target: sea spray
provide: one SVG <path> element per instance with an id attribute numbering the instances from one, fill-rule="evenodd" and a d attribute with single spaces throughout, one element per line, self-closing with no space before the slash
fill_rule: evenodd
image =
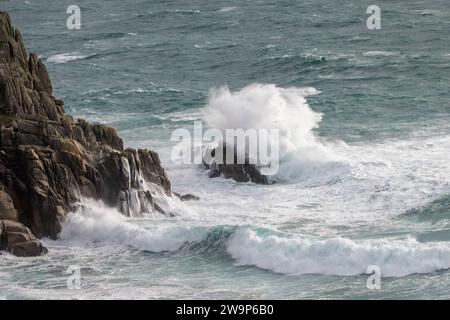
<path id="1" fill-rule="evenodd" d="M 203 117 L 208 126 L 222 131 L 224 135 L 226 131 L 231 129 L 278 130 L 280 136 L 277 140 L 279 151 L 280 169 L 273 178 L 282 181 L 296 180 L 311 177 L 310 173 L 320 171 L 333 171 L 338 167 L 345 167 L 343 160 L 334 155 L 326 145 L 315 136 L 314 129 L 317 129 L 322 118 L 322 114 L 313 111 L 307 103 L 306 97 L 320 93 L 316 88 L 281 88 L 271 84 L 251 84 L 238 91 L 232 92 L 227 86 L 210 89 L 207 105 L 202 109 Z"/>
<path id="2" fill-rule="evenodd" d="M 228 129 L 280 129 L 280 149 L 281 155 L 295 151 L 300 145 L 308 145 L 317 143 L 312 130 L 318 127 L 323 115 L 313 111 L 306 102 L 306 97 L 320 92 L 313 88 L 290 88 L 284 89 L 272 85 L 252 84 L 236 92 L 230 91 L 228 87 L 215 88 L 210 90 L 209 97 L 207 104 L 202 110 L 204 119 L 208 125 L 224 132 Z"/>

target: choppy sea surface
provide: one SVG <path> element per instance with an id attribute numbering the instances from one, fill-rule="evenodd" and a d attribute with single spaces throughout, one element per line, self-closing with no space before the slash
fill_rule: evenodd
<path id="1" fill-rule="evenodd" d="M 324 0 L 174 1 L 161 0 L 141 1 L 76 1 L 81 9 L 81 30 L 66 29 L 66 9 L 74 1 L 18 0 L 0 2 L 0 9 L 10 12 L 15 26 L 21 30 L 29 51 L 38 53 L 48 66 L 54 85 L 55 95 L 65 101 L 66 113 L 117 127 L 127 146 L 151 148 L 159 152 L 176 192 L 198 194 L 200 201 L 171 204 L 176 217 L 151 216 L 131 219 L 88 199 L 83 208 L 69 216 L 59 240 L 43 239 L 50 252 L 39 258 L 18 258 L 4 253 L 0 257 L 0 299 L 42 299 L 179 298 L 228 299 L 429 299 L 450 298 L 450 10 L 447 0 L 380 1 L 381 30 L 366 29 L 367 7 L 375 1 Z M 262 127 L 275 123 L 285 131 L 286 148 L 275 185 L 240 184 L 223 178 L 211 179 L 199 166 L 175 164 L 171 159 L 173 129 L 192 127 L 193 121 L 203 119 L 206 125 Z M 381 269 L 381 289 L 367 289 L 367 267 L 375 265 Z M 68 266 L 81 267 L 81 290 L 67 288 Z M 210 116 L 206 120 L 202 112 L 206 105 Z"/>

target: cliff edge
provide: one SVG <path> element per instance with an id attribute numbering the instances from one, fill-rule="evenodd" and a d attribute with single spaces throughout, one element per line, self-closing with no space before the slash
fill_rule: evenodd
<path id="1" fill-rule="evenodd" d="M 0 250 L 6 250 L 18 256 L 34 256 L 47 252 L 37 238 L 48 237 L 55 239 L 61 230 L 61 224 L 68 213 L 75 210 L 83 197 L 92 198 L 104 201 L 108 205 L 116 207 L 125 215 L 134 216 L 153 211 L 164 212 L 154 201 L 154 194 L 148 189 L 157 190 L 168 195 L 172 194 L 169 180 L 161 164 L 157 153 L 143 149 L 124 149 L 123 142 L 114 128 L 99 124 L 93 124 L 81 119 L 76 120 L 64 113 L 64 103 L 53 96 L 52 84 L 45 65 L 35 54 L 28 55 L 19 31 L 13 28 L 8 13 L 0 11 Z M 155 188 L 148 188 L 149 184 Z"/>

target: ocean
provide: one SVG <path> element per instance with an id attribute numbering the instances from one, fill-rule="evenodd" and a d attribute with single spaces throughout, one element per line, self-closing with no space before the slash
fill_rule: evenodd
<path id="1" fill-rule="evenodd" d="M 0 258 L 0 299 L 408 299 L 449 299 L 450 293 L 450 9 L 446 0 L 378 1 L 323 0 L 175 1 L 170 0 L 124 1 L 0 0 L 0 9 L 8 11 L 30 51 L 39 54 L 47 66 L 53 82 L 55 96 L 65 101 L 65 109 L 68 114 L 116 127 L 127 146 L 157 150 L 176 192 L 196 194 L 201 200 L 170 203 L 174 218 L 155 214 L 140 218 L 127 218 L 97 202 L 86 199 L 81 209 L 69 215 L 58 240 L 42 239 L 50 253 L 36 258 L 19 258 L 4 253 Z M 276 123 L 283 131 L 285 145 L 275 185 L 260 185 L 210 177 L 200 165 L 183 165 L 173 162 L 171 133 L 180 128 L 191 129 L 195 120 L 203 120 L 206 127 L 220 123 L 229 127 L 264 127 Z M 81 30 L 68 30 L 66 7 L 76 3 L 81 9 Z M 381 8 L 381 29 L 369 30 L 366 25 L 368 7 L 375 4 Z M 378 290 L 367 285 L 373 265 L 382 273 Z M 68 287 L 70 270 L 79 269 L 81 284 L 79 289 Z M 230 95 L 234 98 L 225 103 L 221 99 Z M 205 119 L 206 107 L 210 116 Z"/>

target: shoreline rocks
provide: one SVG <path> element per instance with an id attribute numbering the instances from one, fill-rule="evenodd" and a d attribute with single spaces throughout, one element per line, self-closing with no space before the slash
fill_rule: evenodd
<path id="1" fill-rule="evenodd" d="M 21 223 L 15 221 L 9 220 L 0 220 L 0 250 L 6 250 L 17 256 L 23 257 L 28 256 L 38 256 L 47 253 L 48 251 L 35 236 L 31 233 L 30 229 L 25 226 Z"/>
<path id="2" fill-rule="evenodd" d="M 11 20 L 7 13 L 0 11 L 0 223 L 2 227 L 0 247 L 20 256 L 33 256 L 47 252 L 36 238 L 47 237 L 56 239 L 61 229 L 61 224 L 69 212 L 76 210 L 82 198 L 92 198 L 104 201 L 107 205 L 116 207 L 126 216 L 135 216 L 152 211 L 164 213 L 154 200 L 149 185 L 168 196 L 172 195 L 170 182 L 161 164 L 158 154 L 152 151 L 143 149 L 124 149 L 122 140 L 115 129 L 101 124 L 92 124 L 82 119 L 75 119 L 64 113 L 64 102 L 54 97 L 51 80 L 44 64 L 35 54 L 28 55 L 20 33 L 12 27 Z"/>

